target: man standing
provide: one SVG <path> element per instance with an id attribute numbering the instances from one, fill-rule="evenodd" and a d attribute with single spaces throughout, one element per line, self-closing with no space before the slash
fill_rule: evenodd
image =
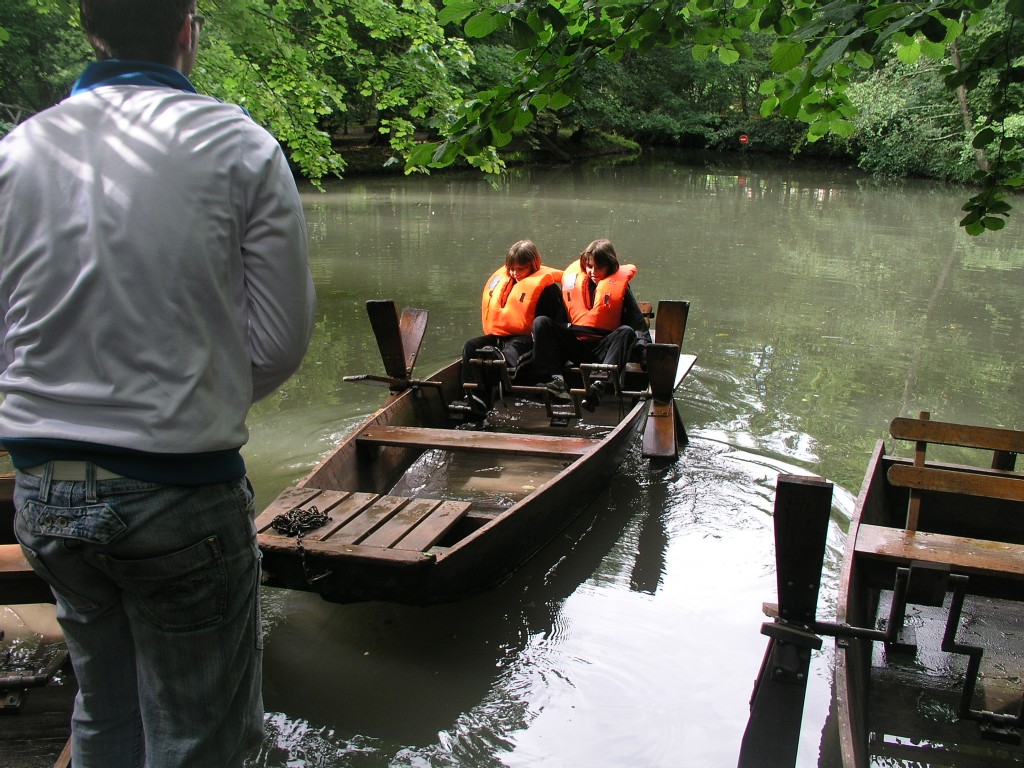
<path id="1" fill-rule="evenodd" d="M 315 306 L 301 202 L 278 143 L 239 108 L 196 93 L 189 80 L 203 23 L 193 0 L 80 0 L 82 25 L 99 59 L 84 71 L 68 99 L 18 126 L 0 144 L 0 436 L 16 467 L 16 534 L 34 568 L 51 585 L 80 688 L 72 723 L 74 768 L 237 768 L 262 733 L 259 559 L 253 523 L 255 509 L 240 450 L 248 437 L 245 420 L 250 403 L 276 390 L 298 367 L 310 340 Z"/>

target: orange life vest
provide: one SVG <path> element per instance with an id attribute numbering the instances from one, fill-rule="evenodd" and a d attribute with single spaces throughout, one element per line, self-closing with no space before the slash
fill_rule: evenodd
<path id="1" fill-rule="evenodd" d="M 483 333 L 500 336 L 530 335 L 538 301 L 545 287 L 561 281 L 562 271 L 544 266 L 517 282 L 508 274 L 506 267 L 502 266 L 492 274 L 484 286 L 481 308 Z"/>
<path id="2" fill-rule="evenodd" d="M 562 282 L 563 301 L 569 314 L 571 324 L 613 331 L 621 325 L 623 304 L 629 281 L 635 276 L 637 269 L 634 264 L 620 265 L 617 272 L 597 282 L 592 305 L 588 287 L 589 277 L 581 268 L 578 260 L 564 270 Z"/>

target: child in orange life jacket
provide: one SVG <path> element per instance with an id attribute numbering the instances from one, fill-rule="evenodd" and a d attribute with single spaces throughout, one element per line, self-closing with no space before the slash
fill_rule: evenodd
<path id="1" fill-rule="evenodd" d="M 468 339 L 463 346 L 462 379 L 464 384 L 472 379 L 478 368 L 470 364 L 471 358 L 504 359 L 512 375 L 532 356 L 532 325 L 536 317 L 549 316 L 565 321 L 566 317 L 559 290 L 561 271 L 542 266 L 540 252 L 531 240 L 521 240 L 511 246 L 501 267 L 486 281 L 482 295 L 481 314 L 484 335 Z M 487 387 L 482 386 L 466 398 L 473 414 L 482 418 L 490 408 L 490 395 Z"/>
<path id="2" fill-rule="evenodd" d="M 561 372 L 565 362 L 615 364 L 618 368 L 621 384 L 623 371 L 637 344 L 645 346 L 652 342 L 645 319 L 629 286 L 629 282 L 637 272 L 634 265 L 620 265 L 613 244 L 604 238 L 589 244 L 580 257 L 563 272 L 562 296 L 569 323 L 560 322 L 550 317 L 536 317 L 533 326 L 535 374 L 553 396 L 562 401 L 570 398 Z M 607 384 L 607 375 L 595 374 L 582 405 L 591 412 L 596 408 Z"/>

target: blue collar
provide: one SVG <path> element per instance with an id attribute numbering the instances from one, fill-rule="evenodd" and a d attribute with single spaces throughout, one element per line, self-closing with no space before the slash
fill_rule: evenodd
<path id="1" fill-rule="evenodd" d="M 148 61 L 136 60 L 111 59 L 90 63 L 72 87 L 71 96 L 107 85 L 140 85 L 168 87 L 194 93 L 195 89 L 187 78 L 179 71 L 169 66 Z"/>

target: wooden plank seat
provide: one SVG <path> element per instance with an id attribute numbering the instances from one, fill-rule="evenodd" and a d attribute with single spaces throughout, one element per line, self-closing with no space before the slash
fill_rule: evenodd
<path id="1" fill-rule="evenodd" d="M 948 564 L 952 571 L 969 575 L 979 575 L 1024 580 L 1024 546 L 1010 543 L 910 530 L 895 527 L 860 524 L 854 548 L 858 553 L 871 558 L 896 561 L 902 564 L 917 562 Z"/>
<path id="2" fill-rule="evenodd" d="M 493 452 L 557 459 L 574 459 L 587 455 L 601 442 L 597 439 L 535 434 L 526 434 L 379 425 L 366 429 L 357 436 L 357 444 L 405 447 L 454 451 Z"/>
<path id="3" fill-rule="evenodd" d="M 262 545 L 287 549 L 294 547 L 296 538 L 301 539 L 301 547 L 310 552 L 328 552 L 368 550 L 392 550 L 421 553 L 436 545 L 453 526 L 466 514 L 472 504 L 467 502 L 405 497 L 293 487 L 282 492 L 255 521 Z M 280 516 L 295 512 L 310 512 L 315 510 L 328 516 L 324 523 L 297 536 L 280 533 L 274 528 L 274 522 Z"/>

